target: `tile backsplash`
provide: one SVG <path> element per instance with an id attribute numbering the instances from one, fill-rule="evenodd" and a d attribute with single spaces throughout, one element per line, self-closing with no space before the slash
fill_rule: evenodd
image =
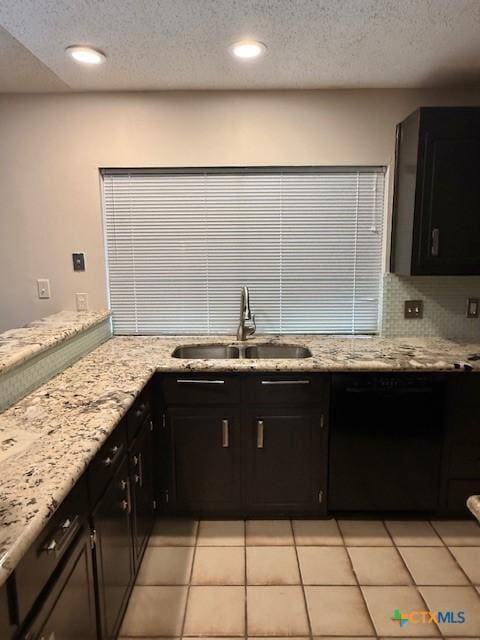
<path id="1" fill-rule="evenodd" d="M 384 273 L 381 332 L 383 336 L 433 336 L 480 340 L 480 318 L 466 318 L 466 298 L 471 297 L 480 297 L 480 276 L 423 276 L 407 277 Z M 423 319 L 404 319 L 404 301 L 413 300 L 423 300 L 424 306 Z"/>

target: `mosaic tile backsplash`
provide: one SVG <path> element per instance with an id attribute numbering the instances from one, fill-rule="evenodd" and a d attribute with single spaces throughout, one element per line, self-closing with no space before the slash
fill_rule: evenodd
<path id="1" fill-rule="evenodd" d="M 480 298 L 480 276 L 426 276 L 404 277 L 385 272 L 383 283 L 383 303 L 381 325 L 381 332 L 384 337 L 403 336 L 436 336 L 446 338 L 456 338 L 472 340 L 480 340 L 480 318 L 466 318 L 466 298 L 471 297 Z M 423 300 L 424 310 L 422 319 L 404 319 L 404 300 Z"/>

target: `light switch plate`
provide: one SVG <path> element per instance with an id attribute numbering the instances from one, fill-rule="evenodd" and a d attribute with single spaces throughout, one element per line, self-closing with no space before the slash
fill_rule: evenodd
<path id="1" fill-rule="evenodd" d="M 467 303 L 466 314 L 467 318 L 478 318 L 480 310 L 480 302 L 479 298 L 472 298 L 467 298 Z"/>
<path id="2" fill-rule="evenodd" d="M 73 267 L 74 271 L 85 271 L 85 253 L 81 252 L 77 252 L 79 253 L 73 253 L 72 255 Z"/>
<path id="3" fill-rule="evenodd" d="M 404 317 L 407 319 L 414 319 L 414 318 L 418 319 L 423 318 L 423 300 L 406 300 L 404 308 Z"/>
<path id="4" fill-rule="evenodd" d="M 50 285 L 50 281 L 47 279 L 37 279 L 37 288 L 38 298 L 41 299 L 50 299 L 51 297 Z"/>

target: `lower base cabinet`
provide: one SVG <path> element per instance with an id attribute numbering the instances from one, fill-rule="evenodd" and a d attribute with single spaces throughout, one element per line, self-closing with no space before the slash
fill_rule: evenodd
<path id="1" fill-rule="evenodd" d="M 95 533 L 95 548 L 94 552 L 97 580 L 97 587 L 99 606 L 99 620 L 101 628 L 101 636 L 103 640 L 115 640 L 121 619 L 134 577 L 131 520 L 131 501 L 130 480 L 128 470 L 128 460 L 125 456 L 93 514 L 93 526 Z"/>
<path id="2" fill-rule="evenodd" d="M 54 585 L 45 598 L 40 604 L 35 615 L 21 635 L 22 640 L 97 640 L 96 608 L 95 604 L 93 571 L 89 529 L 83 528 L 59 569 L 59 573 Z"/>
<path id="3" fill-rule="evenodd" d="M 132 490 L 132 524 L 134 565 L 137 571 L 150 535 L 155 516 L 155 504 L 154 467 L 156 456 L 154 449 L 155 444 L 154 437 L 153 421 L 148 417 L 145 421 L 130 451 L 130 478 Z"/>
<path id="4" fill-rule="evenodd" d="M 251 514 L 268 512 L 283 515 L 318 513 L 321 509 L 324 496 L 322 487 L 324 486 L 323 466 L 320 462 L 322 453 L 322 424 L 324 420 L 321 413 L 301 407 L 267 408 L 260 406 L 249 410 L 245 418 L 246 436 L 246 471 L 245 480 L 246 494 L 245 498 Z"/>

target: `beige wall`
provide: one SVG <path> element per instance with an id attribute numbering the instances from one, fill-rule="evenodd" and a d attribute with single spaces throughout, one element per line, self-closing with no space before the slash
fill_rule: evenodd
<path id="1" fill-rule="evenodd" d="M 394 125 L 419 105 L 480 104 L 480 92 L 456 91 L 441 92 L 391 91 L 229 92 L 195 92 L 96 94 L 0 95 L 0 331 L 75 305 L 74 292 L 88 292 L 91 309 L 106 306 L 106 289 L 99 176 L 98 167 L 242 165 L 338 165 L 359 164 L 392 165 L 394 150 Z M 38 300 L 36 296 L 36 278 L 50 278 L 52 290 L 52 300 Z M 70 253 L 83 250 L 87 255 L 87 272 L 73 273 Z"/>

